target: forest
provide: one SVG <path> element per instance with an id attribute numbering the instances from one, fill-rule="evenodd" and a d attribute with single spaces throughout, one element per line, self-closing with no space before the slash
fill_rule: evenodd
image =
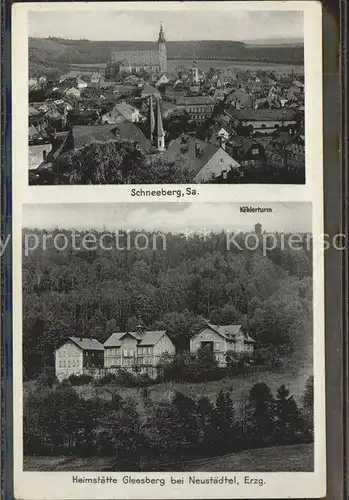
<path id="1" fill-rule="evenodd" d="M 34 455 L 48 456 L 109 457 L 109 470 L 181 471 L 183 460 L 201 457 L 212 457 L 243 450 L 313 442 L 313 377 L 308 377 L 301 400 L 298 404 L 283 383 L 274 395 L 266 383 L 262 382 L 254 384 L 249 391 L 246 399 L 240 407 L 228 391 L 221 390 L 214 401 L 207 397 L 191 398 L 175 390 L 170 397 L 155 402 L 151 399 L 148 390 L 142 390 L 142 402 L 147 411 L 145 416 L 140 415 L 132 398 L 122 398 L 115 390 L 109 400 L 98 396 L 86 400 L 66 381 L 59 384 L 51 384 L 41 379 L 37 381 L 35 388 L 24 396 L 24 454 L 28 457 Z M 279 463 L 278 470 L 282 470 L 283 464 Z"/>
<path id="2" fill-rule="evenodd" d="M 244 233 L 240 233 L 236 238 L 244 250 L 233 247 L 227 251 L 226 233 L 212 233 L 204 239 L 199 233 L 186 238 L 181 234 L 166 233 L 166 248 L 162 247 L 160 238 L 158 247 L 141 250 L 132 245 L 127 251 L 113 246 L 111 250 L 74 248 L 70 243 L 63 251 L 53 247 L 55 235 L 64 234 L 71 243 L 71 231 L 57 228 L 52 232 L 26 228 L 22 235 L 35 234 L 42 243 L 44 235 L 50 233 L 51 237 L 46 240 L 46 250 L 39 244 L 35 250 L 23 253 L 22 285 L 23 289 L 23 363 L 25 379 L 36 379 L 44 368 L 53 367 L 54 349 L 68 336 L 94 337 L 103 343 L 113 331 L 133 329 L 140 318 L 147 329 L 166 329 L 176 347 L 177 353 L 188 351 L 190 337 L 201 327 L 203 319 L 222 325 L 233 323 L 242 324 L 256 342 L 256 353 L 270 353 L 281 360 L 292 359 L 296 365 L 304 361 L 311 363 L 312 339 L 312 250 L 306 247 L 306 233 L 302 247 L 297 250 L 279 245 L 263 254 L 261 247 L 253 251 L 243 248 Z M 98 239 L 102 233 L 87 230 L 79 233 L 80 237 L 92 232 Z M 135 242 L 136 231 L 130 233 L 130 241 Z M 152 233 L 141 232 L 152 240 Z"/>
<path id="3" fill-rule="evenodd" d="M 106 63 L 112 52 L 131 50 L 157 50 L 157 42 L 107 41 L 74 40 L 55 38 L 29 38 L 29 73 L 31 77 L 67 70 L 70 64 L 87 64 Z M 176 41 L 167 41 L 167 59 L 182 59 L 187 60 L 200 59 L 265 62 L 300 65 L 304 62 L 303 46 L 282 45 L 278 46 L 250 46 L 241 42 L 227 41 Z"/>

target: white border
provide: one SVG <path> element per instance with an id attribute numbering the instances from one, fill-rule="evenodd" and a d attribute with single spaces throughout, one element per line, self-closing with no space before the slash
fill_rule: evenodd
<path id="1" fill-rule="evenodd" d="M 324 278 L 323 251 L 320 244 L 314 245 L 314 363 L 315 385 L 315 471 L 311 473 L 281 473 L 245 474 L 251 476 L 263 477 L 268 483 L 264 486 L 193 486 L 186 485 L 171 487 L 110 485 L 72 485 L 72 475 L 94 477 L 110 474 L 69 472 L 22 472 L 22 303 L 21 280 L 21 224 L 23 203 L 58 203 L 67 202 L 84 203 L 177 201 L 177 198 L 130 198 L 131 186 L 28 186 L 28 146 L 27 142 L 28 104 L 27 86 L 28 74 L 28 28 L 27 15 L 29 10 L 140 10 L 140 3 L 122 3 L 86 2 L 82 3 L 26 3 L 13 5 L 12 42 L 13 59 L 12 63 L 13 123 L 13 285 L 14 441 L 14 474 L 15 498 L 29 500 L 76 498 L 81 499 L 120 498 L 141 499 L 156 498 L 322 498 L 326 493 L 325 412 L 324 332 Z M 322 125 L 322 42 L 321 3 L 314 1 L 297 1 L 287 1 L 190 3 L 166 2 L 166 10 L 219 10 L 302 10 L 304 14 L 305 96 L 306 186 L 254 185 L 194 185 L 200 194 L 196 197 L 184 197 L 178 201 L 206 202 L 210 201 L 227 202 L 306 201 L 313 203 L 313 234 L 323 235 Z M 210 473 L 151 473 L 152 477 L 188 476 L 207 477 Z M 141 10 L 164 10 L 164 2 L 141 2 Z M 168 185 L 168 189 L 185 189 L 183 185 Z M 117 478 L 126 474 L 111 473 Z M 139 477 L 146 473 L 132 473 Z M 235 473 L 241 480 L 243 473 Z M 231 477 L 234 473 L 222 473 Z M 148 190 L 152 186 L 142 186 Z"/>

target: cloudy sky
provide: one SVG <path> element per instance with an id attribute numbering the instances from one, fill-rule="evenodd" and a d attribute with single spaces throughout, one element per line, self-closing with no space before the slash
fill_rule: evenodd
<path id="1" fill-rule="evenodd" d="M 200 10 L 183 12 L 179 10 L 165 11 L 158 10 L 144 11 L 130 10 L 126 11 L 116 10 L 86 10 L 80 11 L 68 10 L 42 10 L 29 12 L 29 36 L 36 37 L 56 37 L 76 39 L 105 40 L 116 40 L 155 41 L 158 35 L 160 23 L 163 22 L 166 39 L 170 41 L 181 40 L 225 40 L 244 41 L 256 39 L 270 39 L 303 38 L 303 14 L 299 11 L 264 11 L 218 10 L 203 12 L 201 5 Z M 65 4 L 56 4 L 55 9 L 59 8 L 63 9 Z M 43 3 L 43 9 L 48 7 Z"/>
<path id="2" fill-rule="evenodd" d="M 311 203 L 272 203 L 268 204 L 258 203 L 227 203 L 221 204 L 203 203 L 147 203 L 91 204 L 52 204 L 24 205 L 22 225 L 26 228 L 33 229 L 52 229 L 101 230 L 112 231 L 134 229 L 153 231 L 185 232 L 186 230 L 197 231 L 251 231 L 257 222 L 261 223 L 265 231 L 270 232 L 276 231 L 283 232 L 311 232 Z M 272 213 L 240 213 L 240 206 L 272 208 Z"/>

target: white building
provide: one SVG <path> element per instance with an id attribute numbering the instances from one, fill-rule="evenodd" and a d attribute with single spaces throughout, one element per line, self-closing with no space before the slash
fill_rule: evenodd
<path id="1" fill-rule="evenodd" d="M 80 337 L 69 337 L 55 352 L 55 373 L 58 380 L 60 381 L 67 378 L 71 375 L 76 375 L 89 374 L 93 376 L 99 376 L 103 374 L 104 362 L 104 348 L 102 344 L 95 339 L 84 338 Z"/>
<path id="2" fill-rule="evenodd" d="M 244 332 L 241 325 L 230 325 L 220 326 L 211 324 L 206 321 L 206 326 L 199 332 L 190 339 L 190 352 L 197 352 L 202 347 L 207 347 L 213 351 L 219 364 L 222 367 L 226 366 L 226 356 L 228 351 L 232 351 L 239 355 L 252 355 L 254 351 L 254 346 L 255 342 L 248 333 Z"/>
<path id="3" fill-rule="evenodd" d="M 147 374 L 151 377 L 155 378 L 157 374 L 157 366 L 163 354 L 175 354 L 175 347 L 165 330 L 157 331 L 147 331 L 139 325 L 134 332 L 117 332 L 112 334 L 104 344 L 105 354 L 105 368 L 110 371 L 122 368 L 132 372 L 143 374 Z"/>

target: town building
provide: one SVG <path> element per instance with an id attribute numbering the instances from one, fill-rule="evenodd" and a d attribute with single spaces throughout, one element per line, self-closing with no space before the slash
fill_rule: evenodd
<path id="1" fill-rule="evenodd" d="M 127 120 L 128 121 L 135 123 L 146 120 L 145 118 L 139 111 L 139 109 L 129 104 L 124 101 L 116 103 L 113 109 L 103 115 L 101 119 L 102 124 L 106 123 L 107 124 L 112 124 L 121 123 Z"/>
<path id="2" fill-rule="evenodd" d="M 215 101 L 211 96 L 181 96 L 177 101 L 177 105 L 184 108 L 188 114 L 191 120 L 194 120 L 198 123 L 202 123 L 208 118 L 210 118 L 214 109 Z"/>
<path id="3" fill-rule="evenodd" d="M 127 74 L 138 73 L 142 71 L 153 73 L 163 73 L 167 71 L 167 54 L 166 41 L 162 25 L 161 24 L 158 40 L 158 45 L 157 50 L 125 51 L 112 53 L 106 66 L 105 73 L 106 78 L 113 79 L 119 74 Z"/>
<path id="4" fill-rule="evenodd" d="M 271 167 L 297 172 L 305 169 L 305 144 L 304 137 L 300 135 L 293 136 L 285 133 L 273 138 L 268 144 L 265 149 L 266 161 Z"/>
<path id="5" fill-rule="evenodd" d="M 87 374 L 96 377 L 103 375 L 104 361 L 104 347 L 100 342 L 93 338 L 69 337 L 62 345 L 55 350 L 55 373 L 58 380 L 60 381 L 67 378 L 71 375 L 80 375 Z"/>
<path id="6" fill-rule="evenodd" d="M 226 367 L 226 354 L 230 351 L 242 357 L 246 356 L 250 357 L 253 355 L 255 342 L 248 333 L 244 331 L 241 324 L 234 324 L 222 326 L 216 325 L 206 322 L 206 326 L 190 339 L 190 352 L 197 352 L 201 347 L 205 347 L 211 350 L 215 355 L 220 367 Z"/>
<path id="7" fill-rule="evenodd" d="M 104 349 L 105 369 L 110 372 L 116 371 L 121 368 L 131 372 L 142 374 L 147 374 L 154 379 L 158 373 L 158 365 L 161 358 L 164 354 L 175 354 L 175 347 L 165 330 L 157 331 L 148 331 L 139 324 L 134 332 L 117 332 L 112 334 L 104 344 Z"/>
<path id="8" fill-rule="evenodd" d="M 232 107 L 228 107 L 225 111 L 231 118 L 233 126 L 238 127 L 245 127 L 251 131 L 251 133 L 259 132 L 261 133 L 270 134 L 276 131 L 280 128 L 287 128 L 294 129 L 297 124 L 297 115 L 296 111 L 288 108 L 272 109 L 236 109 Z"/>
<path id="9" fill-rule="evenodd" d="M 169 163 L 175 164 L 178 169 L 187 169 L 192 177 L 192 182 L 197 183 L 202 183 L 216 181 L 220 178 L 227 181 L 230 173 L 233 171 L 239 171 L 241 165 L 221 147 L 198 139 L 182 133 L 180 137 L 171 142 L 166 152 L 162 158 Z"/>

